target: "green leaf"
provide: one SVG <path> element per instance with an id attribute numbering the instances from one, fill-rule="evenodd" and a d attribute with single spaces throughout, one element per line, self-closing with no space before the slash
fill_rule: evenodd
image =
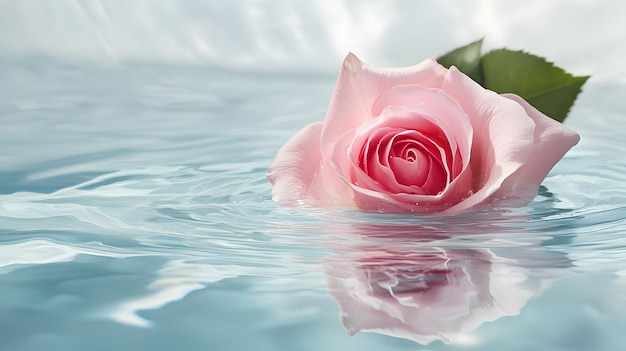
<path id="1" fill-rule="evenodd" d="M 483 75 L 481 61 L 481 48 L 483 39 L 480 39 L 465 46 L 458 48 L 439 57 L 437 60 L 440 64 L 448 68 L 455 66 L 462 72 L 483 86 Z"/>
<path id="2" fill-rule="evenodd" d="M 582 85 L 586 82 L 589 77 L 585 76 L 576 77 L 555 66 L 543 58 L 520 51 L 514 51 L 505 49 L 491 51 L 482 57 L 482 69 L 484 80 L 483 86 L 498 93 L 512 93 L 517 94 L 546 115 L 560 122 L 564 120 L 581 90 Z"/>

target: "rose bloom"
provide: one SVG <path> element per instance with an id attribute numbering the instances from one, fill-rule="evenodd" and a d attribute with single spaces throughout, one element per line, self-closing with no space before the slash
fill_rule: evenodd
<path id="1" fill-rule="evenodd" d="M 375 68 L 364 63 L 350 53 L 344 61 L 325 120 L 306 126 L 281 148 L 268 171 L 268 177 L 273 186 L 272 197 L 281 205 L 306 205 L 318 207 L 355 207 L 372 211 L 454 214 L 491 205 L 510 206 L 524 206 L 535 197 L 540 184 L 550 170 L 579 139 L 578 135 L 560 123 L 547 117 L 517 95 L 496 93 L 485 89 L 454 67 L 447 69 L 431 59 L 407 68 Z"/>

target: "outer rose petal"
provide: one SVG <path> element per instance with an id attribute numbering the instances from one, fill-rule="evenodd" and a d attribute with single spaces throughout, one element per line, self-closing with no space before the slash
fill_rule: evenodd
<path id="1" fill-rule="evenodd" d="M 416 65 L 402 68 L 376 68 L 362 62 L 350 52 L 345 59 L 325 118 L 322 134 L 321 144 L 325 155 L 330 155 L 334 144 L 345 132 L 360 125 L 367 119 L 372 117 L 370 109 L 376 99 L 387 90 L 396 85 L 417 83 L 424 88 L 439 88 L 448 70 L 430 58 Z"/>
<path id="2" fill-rule="evenodd" d="M 515 172 L 524 164 L 529 162 L 534 143 L 535 124 L 521 105 L 512 100 L 485 89 L 454 67 L 451 67 L 448 75 L 442 85 L 442 89 L 458 102 L 470 119 L 474 132 L 474 141 L 471 164 L 474 181 L 474 188 L 478 190 L 472 195 L 442 213 L 449 214 L 462 212 L 487 202 L 509 176 Z"/>
<path id="3" fill-rule="evenodd" d="M 270 166 L 267 175 L 273 186 L 272 196 L 275 201 L 282 205 L 295 205 L 303 203 L 314 204 L 323 204 L 321 200 L 326 199 L 330 202 L 339 199 L 351 199 L 351 195 L 340 196 L 348 189 L 334 172 L 330 173 L 324 165 L 321 154 L 320 137 L 323 123 L 319 122 L 308 125 L 291 138 L 279 151 Z"/>
<path id="4" fill-rule="evenodd" d="M 528 162 L 524 163 L 517 171 L 509 176 L 494 196 L 503 200 L 507 205 L 516 205 L 528 203 L 536 196 L 540 184 L 554 166 L 565 154 L 571 148 L 579 142 L 579 135 L 562 124 L 544 115 L 519 96 L 512 94 L 503 94 L 503 96 L 520 104 L 536 124 L 534 136 L 534 142 Z"/>

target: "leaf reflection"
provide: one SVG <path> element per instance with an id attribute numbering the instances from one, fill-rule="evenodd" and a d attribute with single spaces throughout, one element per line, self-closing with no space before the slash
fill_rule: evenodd
<path id="1" fill-rule="evenodd" d="M 449 344 L 463 334 L 478 328 L 481 324 L 507 316 L 517 315 L 530 299 L 540 294 L 551 282 L 564 275 L 564 268 L 570 266 L 566 255 L 541 246 L 545 236 L 526 236 L 511 232 L 515 229 L 489 226 L 489 230 L 496 230 L 495 239 L 501 234 L 510 239 L 492 242 L 472 241 L 472 230 L 466 226 L 457 229 L 464 235 L 444 235 L 442 228 L 416 226 L 352 225 L 350 229 L 360 240 L 336 241 L 333 250 L 338 254 L 326 263 L 325 269 L 330 295 L 339 303 L 341 323 L 351 335 L 361 331 L 369 331 L 412 340 L 425 345 L 437 339 Z M 473 230 L 484 234 L 485 226 Z M 517 235 L 524 240 L 509 240 Z"/>

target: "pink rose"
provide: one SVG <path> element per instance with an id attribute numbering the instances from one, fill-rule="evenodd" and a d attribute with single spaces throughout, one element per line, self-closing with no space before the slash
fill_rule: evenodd
<path id="1" fill-rule="evenodd" d="M 280 149 L 268 172 L 268 177 L 273 185 L 273 198 L 282 205 L 307 205 L 319 207 L 346 206 L 376 211 L 454 214 L 491 204 L 520 206 L 526 204 L 536 196 L 538 187 L 553 166 L 579 139 L 578 135 L 560 123 L 547 117 L 518 96 L 510 94 L 499 95 L 482 87 L 454 67 L 448 70 L 430 58 L 410 68 L 375 68 L 364 63 L 350 53 L 345 60 L 325 120 L 305 127 Z"/>

